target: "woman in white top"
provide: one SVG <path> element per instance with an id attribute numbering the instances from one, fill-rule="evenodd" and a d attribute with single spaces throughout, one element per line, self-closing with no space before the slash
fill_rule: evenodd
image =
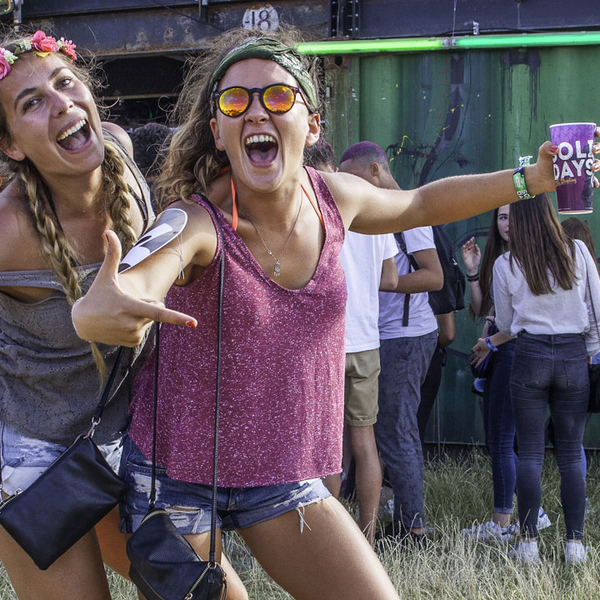
<path id="1" fill-rule="evenodd" d="M 600 350 L 600 340 L 592 306 L 592 298 L 600 308 L 600 279 L 592 257 L 584 244 L 578 240 L 570 240 L 563 232 L 548 196 L 542 194 L 512 206 L 510 214 L 510 251 L 497 259 L 494 268 L 493 283 L 497 326 L 504 334 L 517 337 L 511 380 L 511 392 L 519 451 L 519 463 L 517 469 L 517 490 L 522 540 L 511 552 L 511 557 L 524 562 L 539 561 L 537 518 L 541 496 L 541 470 L 544 457 L 546 411 L 549 406 L 556 433 L 555 452 L 561 476 L 561 498 L 565 519 L 567 543 L 564 557 L 567 562 L 585 562 L 588 550 L 582 544 L 585 498 L 585 484 L 581 466 L 581 450 L 589 396 L 588 359 Z"/>

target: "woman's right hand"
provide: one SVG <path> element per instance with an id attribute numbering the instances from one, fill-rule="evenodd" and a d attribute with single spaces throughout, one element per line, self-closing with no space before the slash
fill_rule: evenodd
<path id="1" fill-rule="evenodd" d="M 479 247 L 475 241 L 475 237 L 471 237 L 462 247 L 462 255 L 466 270 L 468 275 L 475 275 L 477 273 L 481 259 L 481 252 Z"/>
<path id="2" fill-rule="evenodd" d="M 118 345 L 133 347 L 142 342 L 146 330 L 156 321 L 178 325 L 197 326 L 197 321 L 188 315 L 167 309 L 161 301 L 139 299 L 123 292 L 119 285 L 118 269 L 121 256 L 121 245 L 113 231 L 107 231 L 108 248 L 104 261 L 92 285 L 86 295 L 76 301 L 72 308 L 72 319 L 76 332 L 80 338 L 110 345 Z"/>

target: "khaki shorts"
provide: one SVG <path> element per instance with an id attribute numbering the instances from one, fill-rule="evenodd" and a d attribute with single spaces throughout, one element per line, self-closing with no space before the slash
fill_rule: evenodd
<path id="1" fill-rule="evenodd" d="M 380 369 L 379 348 L 360 352 L 346 353 L 345 374 L 345 408 L 344 413 L 346 425 L 354 426 L 371 426 L 376 423 L 378 410 L 378 380 Z"/>

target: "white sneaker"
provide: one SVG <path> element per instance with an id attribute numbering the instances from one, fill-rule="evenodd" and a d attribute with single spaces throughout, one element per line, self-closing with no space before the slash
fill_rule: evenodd
<path id="1" fill-rule="evenodd" d="M 572 564 L 581 564 L 587 562 L 587 556 L 590 550 L 590 547 L 587 547 L 580 543 L 576 543 L 572 541 L 567 541 L 565 549 L 565 562 Z"/>
<path id="2" fill-rule="evenodd" d="M 475 525 L 471 528 L 461 530 L 461 532 L 467 539 L 484 541 L 507 542 L 512 537 L 512 533 L 509 532 L 508 528 L 503 528 L 493 521 L 489 521 L 480 525 Z"/>
<path id="3" fill-rule="evenodd" d="M 549 517 L 543 508 L 544 507 L 540 507 L 538 514 L 537 527 L 538 531 L 550 527 L 552 523 Z M 513 525 L 509 526 L 509 532 L 514 535 L 517 535 L 520 531 L 520 521 L 519 520 Z"/>
<path id="4" fill-rule="evenodd" d="M 523 563 L 539 563 L 539 553 L 537 540 L 529 542 L 521 541 L 515 546 L 510 548 L 508 554 L 511 559 Z"/>

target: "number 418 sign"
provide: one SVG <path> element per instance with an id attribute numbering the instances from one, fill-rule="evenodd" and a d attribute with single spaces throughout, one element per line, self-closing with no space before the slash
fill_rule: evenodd
<path id="1" fill-rule="evenodd" d="M 244 28 L 249 29 L 258 29 L 262 31 L 274 30 L 278 28 L 279 22 L 278 14 L 275 8 L 266 5 L 265 7 L 249 9 L 245 11 L 242 23 Z"/>

